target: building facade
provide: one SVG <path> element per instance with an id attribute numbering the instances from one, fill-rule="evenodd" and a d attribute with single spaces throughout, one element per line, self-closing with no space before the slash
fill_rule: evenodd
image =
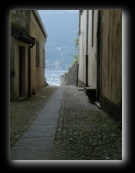
<path id="1" fill-rule="evenodd" d="M 100 81 L 100 95 L 102 108 L 108 113 L 114 117 L 117 121 L 121 121 L 122 119 L 122 11 L 120 10 L 102 10 L 100 14 L 101 22 L 100 21 L 101 32 L 99 36 L 100 46 L 100 64 L 100 76 L 101 74 Z"/>
<path id="2" fill-rule="evenodd" d="M 95 103 L 104 110 L 108 113 L 112 115 L 116 120 L 121 121 L 122 117 L 122 11 L 120 10 L 80 10 L 79 15 L 79 49 L 78 82 L 78 86 L 82 86 L 85 87 L 86 93 L 89 97 L 90 101 Z"/>
<path id="3" fill-rule="evenodd" d="M 96 88 L 96 69 L 97 61 L 96 57 L 97 53 L 97 36 L 96 38 L 97 30 L 97 19 L 98 11 L 96 10 L 80 10 L 79 25 L 79 62 L 78 81 L 78 85 L 81 86 L 86 86 L 86 87 L 90 86 L 94 88 Z"/>
<path id="4" fill-rule="evenodd" d="M 30 96 L 36 92 L 34 91 L 46 85 L 45 84 L 45 44 L 47 36 L 47 34 L 37 10 L 11 10 L 10 13 L 11 30 L 10 43 L 10 100 L 18 100 L 18 99 L 30 97 Z"/>

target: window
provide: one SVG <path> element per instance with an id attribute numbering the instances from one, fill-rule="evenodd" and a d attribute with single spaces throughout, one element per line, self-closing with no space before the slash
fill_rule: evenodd
<path id="1" fill-rule="evenodd" d="M 92 10 L 92 48 L 94 44 L 94 10 Z"/>
<path id="2" fill-rule="evenodd" d="M 40 65 L 40 52 L 39 43 L 36 39 L 36 66 L 39 67 Z"/>
<path id="3" fill-rule="evenodd" d="M 24 97 L 25 95 L 25 47 L 23 46 L 19 46 L 19 97 Z"/>

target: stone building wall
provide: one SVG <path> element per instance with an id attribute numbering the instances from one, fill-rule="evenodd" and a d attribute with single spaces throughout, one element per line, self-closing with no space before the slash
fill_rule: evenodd
<path id="1" fill-rule="evenodd" d="M 65 73 L 65 75 L 61 75 L 60 78 L 60 83 L 61 87 L 63 85 L 72 85 L 76 86 L 77 84 L 77 77 L 78 65 L 78 61 L 69 69 L 68 73 Z"/>

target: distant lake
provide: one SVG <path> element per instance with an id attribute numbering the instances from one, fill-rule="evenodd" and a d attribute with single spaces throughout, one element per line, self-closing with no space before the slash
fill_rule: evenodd
<path id="1" fill-rule="evenodd" d="M 47 69 L 45 70 L 45 74 L 46 82 L 51 86 L 60 86 L 60 75 L 64 75 L 68 70 L 53 70 Z"/>

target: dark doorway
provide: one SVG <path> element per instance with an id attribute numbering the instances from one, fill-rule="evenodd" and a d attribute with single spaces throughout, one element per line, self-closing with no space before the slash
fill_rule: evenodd
<path id="1" fill-rule="evenodd" d="M 19 97 L 25 97 L 25 47 L 23 46 L 19 46 Z"/>

